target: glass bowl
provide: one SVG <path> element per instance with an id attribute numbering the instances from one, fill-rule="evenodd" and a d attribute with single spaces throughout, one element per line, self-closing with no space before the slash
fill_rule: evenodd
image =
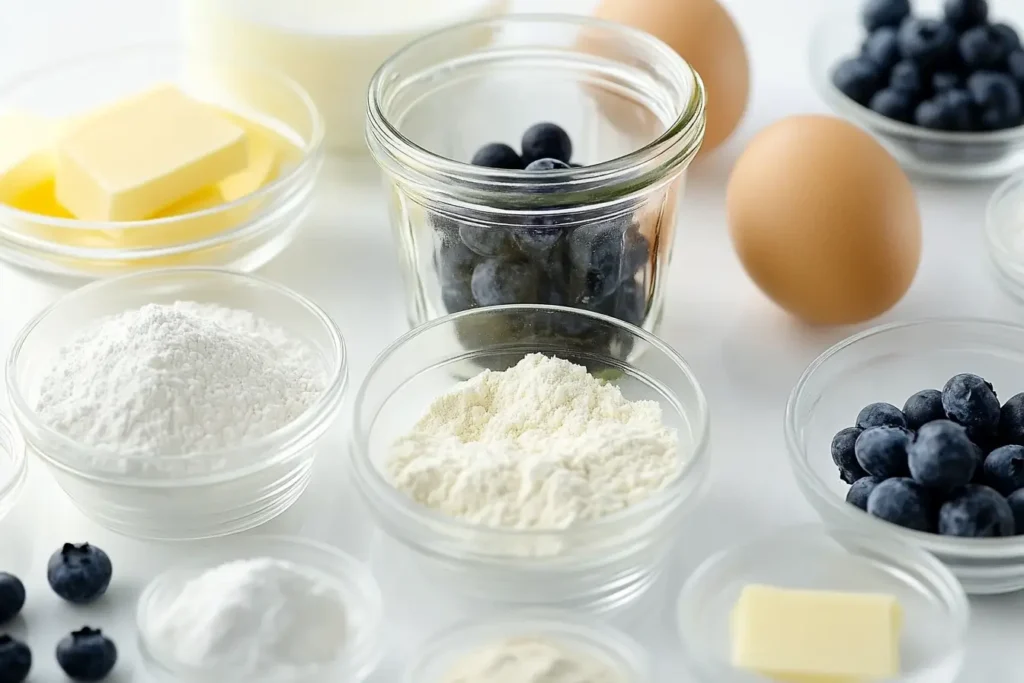
<path id="1" fill-rule="evenodd" d="M 516 613 L 459 624 L 427 642 L 406 667 L 402 683 L 442 683 L 450 679 L 446 677 L 459 660 L 474 653 L 478 650 L 510 639 L 535 638 L 562 645 L 602 663 L 618 675 L 613 680 L 631 683 L 641 683 L 651 680 L 648 659 L 638 643 L 619 631 L 584 621 L 567 614 L 536 612 Z"/>
<path id="2" fill-rule="evenodd" d="M 980 319 L 938 319 L 885 325 L 852 336 L 823 353 L 804 372 L 789 398 L 784 422 L 789 458 L 799 487 L 826 524 L 858 531 L 929 551 L 947 565 L 971 594 L 1002 593 L 1024 589 L 1024 536 L 1001 538 L 958 538 L 909 530 L 878 519 L 844 501 L 848 486 L 841 481 L 830 453 L 831 438 L 842 428 L 852 426 L 861 407 L 882 400 L 901 407 L 910 395 L 927 388 L 940 388 L 954 375 L 970 371 L 989 380 L 1003 400 L 1024 389 L 1024 326 Z"/>
<path id="3" fill-rule="evenodd" d="M 998 281 L 1008 293 L 1019 301 L 1024 302 L 1024 173 L 1019 173 L 1008 179 L 996 189 L 988 204 L 986 215 L 986 238 L 990 258 L 995 269 Z"/>
<path id="4" fill-rule="evenodd" d="M 349 630 L 346 645 L 337 660 L 326 666 L 303 672 L 302 680 L 360 682 L 366 679 L 378 665 L 382 655 L 382 597 L 373 576 L 364 565 L 348 555 L 328 545 L 297 537 L 255 535 L 218 542 L 203 552 L 202 559 L 192 559 L 161 573 L 146 587 L 137 604 L 136 619 L 140 650 L 149 670 L 163 680 L 176 681 L 187 680 L 193 683 L 215 683 L 237 679 L 237 671 L 199 670 L 174 660 L 163 644 L 153 637 L 151 615 L 166 610 L 184 583 L 223 563 L 245 559 L 268 558 L 285 561 L 316 572 L 340 594 L 347 609 Z M 269 671 L 257 679 L 248 679 L 246 683 L 287 683 L 296 679 Z"/>
<path id="5" fill-rule="evenodd" d="M 1007 176 L 1024 166 L 1024 126 L 994 132 L 947 132 L 930 130 L 884 117 L 850 99 L 836 88 L 832 81 L 832 70 L 844 59 L 858 55 L 866 34 L 861 21 L 862 0 L 833 0 L 812 33 L 809 55 L 812 81 L 819 95 L 833 111 L 872 134 L 906 170 L 936 178 L 980 180 Z M 1024 30 L 1024 4 L 1011 2 L 993 3 L 993 19 L 1013 26 Z M 941 0 L 920 0 L 913 4 L 915 15 L 926 17 L 942 17 Z"/>
<path id="6" fill-rule="evenodd" d="M 317 444 L 336 416 L 347 381 L 347 361 L 340 330 L 324 311 L 295 292 L 258 277 L 218 269 L 182 268 L 150 271 L 97 281 L 64 296 L 29 322 L 16 338 L 7 361 L 6 383 L 13 415 L 30 451 L 49 465 L 58 483 L 82 512 L 103 526 L 125 535 L 150 539 L 194 539 L 229 534 L 257 526 L 286 510 L 307 486 Z M 50 428 L 34 410 L 43 369 L 73 332 L 101 318 L 152 303 L 170 304 L 176 301 L 206 302 L 249 311 L 307 341 L 321 359 L 328 376 L 324 394 L 302 415 L 282 429 L 234 448 L 193 455 L 156 457 L 143 452 L 116 454 L 85 446 Z"/>
<path id="7" fill-rule="evenodd" d="M 613 611 L 636 601 L 659 575 L 681 532 L 683 520 L 704 489 L 708 467 L 708 412 L 703 392 L 688 366 L 678 354 L 651 334 L 610 317 L 570 308 L 522 305 L 480 308 L 441 318 L 405 334 L 377 357 L 356 396 L 351 455 L 354 481 L 379 527 L 421 565 L 423 574 L 459 596 L 513 606 L 539 606 L 595 612 Z M 627 509 L 604 518 L 555 531 L 501 529 L 479 525 L 442 515 L 415 502 L 394 487 L 383 469 L 395 437 L 408 432 L 432 400 L 483 369 L 506 370 L 529 353 L 547 353 L 587 367 L 590 372 L 616 384 L 628 400 L 653 399 L 662 405 L 665 425 L 678 430 L 680 451 L 690 455 L 678 478 L 661 491 Z M 585 325 L 596 340 L 613 334 L 634 352 L 628 356 L 611 354 L 604 343 L 573 347 L 551 331 L 553 325 Z"/>
<path id="8" fill-rule="evenodd" d="M 705 130 L 705 95 L 699 76 L 673 50 L 650 35 L 619 25 L 584 17 L 553 15 L 518 15 L 454 26 L 416 41 L 386 62 L 371 82 L 367 118 L 367 143 L 385 178 L 393 230 L 405 278 L 409 320 L 413 326 L 438 317 L 484 305 L 533 304 L 567 305 L 607 314 L 653 331 L 659 324 L 685 171 L 699 149 Z M 488 142 L 504 142 L 517 148 L 526 129 L 543 120 L 562 125 L 574 142 L 573 160 L 584 167 L 541 172 L 485 168 L 468 164 L 477 149 Z"/>
<path id="9" fill-rule="evenodd" d="M 19 498 L 27 477 L 27 461 L 24 442 L 18 432 L 3 415 L 0 415 L 0 521 L 13 509 Z"/>
<path id="10" fill-rule="evenodd" d="M 906 683 L 953 683 L 963 664 L 970 609 L 965 593 L 953 575 L 942 564 L 923 551 L 896 540 L 842 530 L 829 531 L 811 525 L 794 527 L 726 550 L 706 560 L 684 583 L 677 606 L 678 628 L 688 666 L 700 683 L 754 683 L 768 679 L 731 667 L 730 616 L 744 586 L 753 583 L 798 589 L 883 593 L 896 596 L 904 612 L 904 625 L 900 647 L 903 673 L 897 680 Z"/>
<path id="11" fill-rule="evenodd" d="M 294 146 L 293 153 L 282 155 L 276 179 L 250 195 L 228 203 L 184 215 L 133 222 L 97 222 L 43 215 L 0 204 L 0 259 L 24 269 L 65 277 L 90 279 L 167 266 L 220 266 L 251 272 L 271 260 L 291 242 L 309 210 L 314 183 L 323 159 L 323 123 L 308 95 L 292 81 L 272 71 L 211 61 L 186 60 L 183 50 L 174 46 L 123 48 L 79 57 L 23 75 L 17 81 L 0 86 L 0 110 L 18 111 L 66 123 L 122 98 L 166 83 L 175 84 L 194 97 L 242 119 L 261 125 Z M 253 77 L 245 81 L 235 81 L 224 75 L 243 69 Z"/>

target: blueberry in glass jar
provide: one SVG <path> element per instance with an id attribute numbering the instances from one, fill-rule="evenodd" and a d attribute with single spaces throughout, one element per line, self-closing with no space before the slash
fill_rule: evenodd
<path id="1" fill-rule="evenodd" d="M 994 489 L 983 485 L 971 484 L 959 490 L 943 504 L 939 510 L 938 523 L 939 534 L 962 537 L 1002 537 L 1016 535 L 1014 513 L 1006 499 Z"/>
<path id="2" fill-rule="evenodd" d="M 868 36 L 862 48 L 862 55 L 870 60 L 883 70 L 890 70 L 901 58 L 897 29 L 893 27 L 886 27 L 877 30 Z"/>
<path id="3" fill-rule="evenodd" d="M 867 511 L 868 502 L 871 492 L 884 480 L 876 477 L 867 476 L 856 480 L 851 486 L 846 495 L 846 502 L 855 506 L 862 510 Z"/>
<path id="4" fill-rule="evenodd" d="M 859 435 L 855 443 L 855 455 L 859 464 L 868 474 L 882 478 L 901 477 L 906 476 L 909 472 L 907 449 L 911 441 L 911 433 L 904 428 L 880 426 L 866 429 Z"/>
<path id="5" fill-rule="evenodd" d="M 840 477 L 845 483 L 852 484 L 858 480 L 868 476 L 867 472 L 863 469 L 856 459 L 855 448 L 856 441 L 863 430 L 858 427 L 848 427 L 839 431 L 834 437 L 831 444 L 831 454 L 833 462 L 839 469 Z"/>
<path id="6" fill-rule="evenodd" d="M 987 485 L 1006 496 L 1024 488 L 1024 446 L 1013 444 L 995 449 L 985 458 L 983 480 Z"/>
<path id="7" fill-rule="evenodd" d="M 516 151 L 508 145 L 503 143 L 490 143 L 480 148 L 472 157 L 471 164 L 478 166 L 501 169 L 523 169 L 525 165 L 522 159 Z"/>
<path id="8" fill-rule="evenodd" d="M 863 430 L 873 427 L 907 427 L 906 419 L 902 411 L 891 404 L 882 402 L 876 402 L 864 407 L 857 415 L 856 426 Z"/>
<path id="9" fill-rule="evenodd" d="M 1003 65 L 1014 47 L 1003 32 L 990 25 L 980 25 L 965 31 L 960 37 L 958 43 L 959 52 L 963 65 L 970 71 L 997 69 Z"/>
<path id="10" fill-rule="evenodd" d="M 1021 92 L 1013 78 L 1006 73 L 980 71 L 973 74 L 968 78 L 967 87 L 978 113 L 978 120 L 982 130 L 1000 130 L 1020 125 L 1024 119 L 1024 102 L 1022 102 Z"/>
<path id="11" fill-rule="evenodd" d="M 911 7 L 910 0 L 868 0 L 864 5 L 862 11 L 862 20 L 865 27 L 869 32 L 886 27 L 897 28 L 911 13 Z"/>
<path id="12" fill-rule="evenodd" d="M 937 491 L 951 491 L 970 483 L 979 464 L 975 446 L 968 437 L 965 428 L 949 420 L 936 420 L 922 426 L 907 449 L 909 469 L 913 479 L 930 490 Z"/>
<path id="13" fill-rule="evenodd" d="M 530 171 L 540 171 L 563 170 L 571 168 L 569 164 L 554 158 L 541 158 L 530 163 L 525 170 Z"/>
<path id="14" fill-rule="evenodd" d="M 910 18 L 901 24 L 898 33 L 900 51 L 903 57 L 911 60 L 928 69 L 939 67 L 955 59 L 958 45 L 956 33 L 950 25 L 939 20 L 922 18 Z"/>
<path id="15" fill-rule="evenodd" d="M 904 92 L 889 88 L 878 92 L 870 99 L 869 108 L 877 113 L 890 119 L 909 123 L 913 121 L 915 110 L 915 103 L 912 96 Z"/>
<path id="16" fill-rule="evenodd" d="M 522 261 L 512 261 L 499 258 L 493 258 L 482 261 L 475 267 L 471 280 L 471 290 L 474 298 L 480 306 L 490 306 L 529 303 L 538 303 L 540 273 L 532 265 Z"/>
<path id="17" fill-rule="evenodd" d="M 935 527 L 935 518 L 933 512 L 933 503 L 927 491 L 911 478 L 891 478 L 879 483 L 870 491 L 867 502 L 867 512 L 873 516 L 908 529 L 927 532 L 933 531 Z"/>
<path id="18" fill-rule="evenodd" d="M 925 424 L 937 420 L 945 419 L 946 415 L 942 403 L 942 395 L 940 391 L 932 389 L 928 389 L 916 393 L 907 399 L 902 410 L 908 429 L 916 430 Z"/>
<path id="19" fill-rule="evenodd" d="M 943 408 L 950 419 L 967 428 L 969 436 L 977 442 L 977 437 L 986 436 L 997 431 L 1001 407 L 992 385 L 977 375 L 965 373 L 954 376 L 947 382 L 942 391 Z"/>
<path id="20" fill-rule="evenodd" d="M 522 160 L 528 166 L 535 161 L 547 158 L 556 160 L 568 164 L 572 158 L 573 145 L 567 132 L 555 123 L 543 122 L 532 126 L 524 133 L 521 143 Z"/>
<path id="21" fill-rule="evenodd" d="M 861 57 L 857 57 L 841 61 L 833 71 L 832 78 L 834 85 L 847 97 L 863 105 L 867 106 L 874 95 L 880 89 L 884 82 L 884 77 L 880 68 L 871 60 Z"/>

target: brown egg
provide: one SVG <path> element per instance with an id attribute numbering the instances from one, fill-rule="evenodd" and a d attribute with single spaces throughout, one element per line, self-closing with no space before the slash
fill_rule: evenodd
<path id="1" fill-rule="evenodd" d="M 895 160 L 869 135 L 843 120 L 824 116 L 794 116 L 770 125 L 752 140 L 734 167 L 728 186 L 727 205 L 731 237 L 740 260 L 754 282 L 777 304 L 807 322 L 818 324 L 851 324 L 871 319 L 892 307 L 907 292 L 919 265 L 922 241 L 920 216 L 912 185 Z"/>
<path id="2" fill-rule="evenodd" d="M 707 92 L 707 127 L 701 154 L 708 154 L 728 138 L 739 125 L 748 104 L 750 75 L 748 56 L 741 36 L 729 13 L 715 0 L 602 0 L 596 11 L 597 17 L 641 29 L 659 38 L 681 55 L 700 75 Z"/>

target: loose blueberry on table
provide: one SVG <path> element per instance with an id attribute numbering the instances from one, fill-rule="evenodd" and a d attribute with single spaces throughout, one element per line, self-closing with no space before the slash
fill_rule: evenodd
<path id="1" fill-rule="evenodd" d="M 27 679 L 32 666 L 32 655 L 29 646 L 7 634 L 0 634 L 0 683 L 22 683 Z"/>
<path id="2" fill-rule="evenodd" d="M 901 410 L 888 403 L 872 403 L 860 410 L 851 426 L 841 429 L 832 440 L 831 454 L 841 480 L 850 485 L 845 501 L 875 517 L 909 529 L 952 536 L 981 538 L 1024 535 L 1024 392 L 1014 396 L 1001 405 L 992 384 L 976 374 L 963 373 L 950 378 L 940 390 L 927 388 L 908 397 Z"/>
<path id="3" fill-rule="evenodd" d="M 87 543 L 79 545 L 67 543 L 50 557 L 47 567 L 47 577 L 49 584 L 55 593 L 66 601 L 77 604 L 85 604 L 93 602 L 104 594 L 109 586 L 112 576 L 112 564 L 107 554 L 99 548 Z"/>
<path id="4" fill-rule="evenodd" d="M 20 578 L 5 572 L 0 572 L 0 625 L 13 620 L 21 611 L 24 606 L 26 598 L 25 588 Z"/>
<path id="5" fill-rule="evenodd" d="M 90 682 L 103 680 L 115 667 L 118 655 L 114 642 L 104 635 L 100 629 L 94 629 L 87 626 L 66 636 L 56 646 L 56 658 L 60 667 L 70 679 L 77 681 Z"/>
<path id="6" fill-rule="evenodd" d="M 601 217 L 582 225 L 565 228 L 535 215 L 525 219 L 510 218 L 508 227 L 475 222 L 470 218 L 430 214 L 435 237 L 434 267 L 437 271 L 443 305 L 449 314 L 476 307 L 510 304 L 546 304 L 573 307 L 606 314 L 639 326 L 647 314 L 648 290 L 639 277 L 651 259 L 652 245 L 633 215 Z M 504 169 L 523 170 L 557 181 L 557 172 L 581 166 L 571 160 L 573 148 L 570 136 L 558 124 L 543 122 L 531 126 L 522 137 L 519 151 L 504 143 L 488 143 L 472 156 L 473 165 Z M 588 321 L 567 318 L 554 324 L 556 334 L 574 341 L 590 340 L 593 330 Z"/>
<path id="7" fill-rule="evenodd" d="M 841 61 L 832 69 L 832 81 L 836 88 L 850 99 L 890 119 L 938 131 L 975 132 L 1002 130 L 1024 125 L 1024 51 L 1019 33 L 1010 25 L 991 21 L 986 0 L 946 0 L 941 18 L 915 17 L 908 0 L 868 0 L 863 7 L 862 22 L 867 34 L 859 53 Z"/>

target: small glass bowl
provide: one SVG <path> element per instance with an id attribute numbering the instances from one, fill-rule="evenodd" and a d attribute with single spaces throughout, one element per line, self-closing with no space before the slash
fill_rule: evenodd
<path id="1" fill-rule="evenodd" d="M 27 323 L 15 341 L 7 361 L 7 389 L 14 418 L 29 449 L 51 467 L 54 477 L 82 512 L 103 526 L 125 535 L 150 539 L 196 539 L 233 533 L 260 525 L 287 509 L 299 497 L 308 482 L 317 444 L 336 416 L 347 381 L 347 360 L 340 330 L 324 311 L 300 295 L 280 285 L 254 276 L 217 269 L 182 268 L 150 271 L 97 281 L 66 295 Z M 321 398 L 296 420 L 274 433 L 235 448 L 190 456 L 158 457 L 141 453 L 114 454 L 80 444 L 51 428 L 40 419 L 34 408 L 43 369 L 71 334 L 101 318 L 152 303 L 170 304 L 176 301 L 207 302 L 251 312 L 303 339 L 318 353 L 327 372 L 327 386 Z"/>
<path id="2" fill-rule="evenodd" d="M 809 56 L 812 81 L 819 95 L 833 111 L 868 131 L 884 146 L 905 169 L 929 177 L 976 180 L 1005 177 L 1024 166 L 1024 126 L 999 131 L 958 133 L 931 130 L 887 118 L 852 100 L 837 89 L 832 81 L 832 72 L 841 61 L 859 54 L 866 35 L 860 15 L 863 4 L 862 0 L 831 0 L 828 9 L 812 33 Z M 1012 2 L 996 3 L 993 9 L 993 20 L 1024 28 L 1024 4 Z M 941 0 L 921 0 L 914 3 L 915 17 L 942 17 Z"/>
<path id="3" fill-rule="evenodd" d="M 833 436 L 842 428 L 852 426 L 861 407 L 881 400 L 901 407 L 910 395 L 927 388 L 940 388 L 955 374 L 970 372 L 986 378 L 1004 400 L 1024 389 L 1024 326 L 980 319 L 938 319 L 885 325 L 854 335 L 824 352 L 804 372 L 789 398 L 785 419 L 785 431 L 790 462 L 799 487 L 827 525 L 849 529 L 929 551 L 947 565 L 971 594 L 1004 593 L 1024 589 L 1024 536 L 979 539 L 949 537 L 906 529 L 876 518 L 844 500 L 848 486 L 841 481 L 829 450 Z"/>
<path id="4" fill-rule="evenodd" d="M 607 314 L 654 331 L 661 320 L 665 276 L 671 259 L 677 213 L 686 170 L 702 143 L 705 126 L 705 93 L 698 75 L 670 47 L 643 32 L 583 16 L 523 15 L 460 24 L 415 41 L 382 66 L 371 83 L 367 117 L 367 143 L 383 171 L 390 201 L 391 220 L 405 277 L 409 320 L 413 326 L 449 313 L 493 304 L 543 304 L 572 306 Z M 504 142 L 518 149 L 525 130 L 541 121 L 554 121 L 567 130 L 574 142 L 573 159 L 584 167 L 542 172 L 485 168 L 468 164 L 477 149 L 490 142 Z"/>
<path id="5" fill-rule="evenodd" d="M 986 236 L 989 255 L 995 269 L 998 281 L 1004 290 L 1019 301 L 1024 302 L 1024 173 L 1019 173 L 1008 179 L 995 190 L 988 204 L 986 216 Z"/>
<path id="6" fill-rule="evenodd" d="M 27 461 L 24 442 L 18 432 L 3 415 L 0 415 L 0 521 L 13 509 L 19 499 L 27 477 Z"/>
<path id="7" fill-rule="evenodd" d="M 328 545 L 297 537 L 255 535 L 218 542 L 203 552 L 203 558 L 185 562 L 158 575 L 144 590 L 137 605 L 136 618 L 140 650 L 148 669 L 162 680 L 177 681 L 186 680 L 192 683 L 217 683 L 237 679 L 238 671 L 199 670 L 174 661 L 161 642 L 151 635 L 152 614 L 165 610 L 178 594 L 184 583 L 223 563 L 245 559 L 268 558 L 289 562 L 318 573 L 337 590 L 347 608 L 349 629 L 346 646 L 337 660 L 328 665 L 304 672 L 300 680 L 358 683 L 368 678 L 382 658 L 382 597 L 373 576 L 365 566 L 350 556 Z M 296 679 L 266 671 L 264 676 L 249 680 L 245 683 L 289 683 Z"/>
<path id="8" fill-rule="evenodd" d="M 846 531 L 828 531 L 812 525 L 794 527 L 723 551 L 705 561 L 686 581 L 679 596 L 677 609 L 678 627 L 687 664 L 699 683 L 754 683 L 768 679 L 731 667 L 730 619 L 734 607 L 745 584 L 767 584 L 786 588 L 881 593 L 896 596 L 904 612 L 904 624 L 900 648 L 903 673 L 896 681 L 911 683 L 953 683 L 963 664 L 970 607 L 963 589 L 948 569 L 924 551 L 892 539 Z"/>
<path id="9" fill-rule="evenodd" d="M 607 316 L 569 308 L 527 305 L 479 308 L 438 319 L 405 334 L 377 357 L 355 399 L 352 464 L 356 485 L 381 529 L 420 560 L 424 573 L 461 596 L 507 605 L 611 612 L 632 603 L 652 585 L 680 533 L 680 524 L 705 488 L 708 468 L 708 412 L 703 392 L 688 366 L 676 352 L 649 333 Z M 542 531 L 492 528 L 445 516 L 416 503 L 394 487 L 384 470 L 392 441 L 409 431 L 432 400 L 483 369 L 506 370 L 529 353 L 546 353 L 586 366 L 591 373 L 615 383 L 629 400 L 654 400 L 662 404 L 664 424 L 678 431 L 680 451 L 689 457 L 678 478 L 660 492 L 622 512 L 564 530 Z M 595 343 L 592 347 L 570 345 L 551 329 L 586 326 Z M 622 354 L 609 353 L 606 338 L 615 338 Z"/>
<path id="10" fill-rule="evenodd" d="M 310 207 L 314 183 L 323 160 L 323 124 L 313 102 L 299 86 L 282 75 L 253 67 L 186 58 L 180 47 L 171 46 L 125 48 L 82 56 L 23 75 L 19 80 L 0 87 L 0 110 L 18 111 L 65 122 L 161 84 L 176 84 L 195 98 L 271 130 L 296 146 L 295 159 L 284 158 L 276 179 L 250 195 L 216 207 L 179 216 L 131 222 L 95 222 L 37 214 L 0 204 L 0 259 L 21 268 L 58 276 L 89 279 L 170 266 L 220 266 L 251 272 L 274 258 L 293 240 Z M 251 75 L 247 80 L 227 77 L 241 70 Z"/>
<path id="11" fill-rule="evenodd" d="M 536 638 L 560 644 L 604 664 L 618 675 L 615 679 L 630 683 L 644 683 L 651 680 L 648 658 L 638 643 L 619 631 L 597 624 L 586 622 L 567 614 L 536 612 L 527 612 L 461 623 L 427 642 L 406 666 L 402 683 L 441 683 L 461 658 L 471 655 L 479 649 L 511 639 Z"/>

